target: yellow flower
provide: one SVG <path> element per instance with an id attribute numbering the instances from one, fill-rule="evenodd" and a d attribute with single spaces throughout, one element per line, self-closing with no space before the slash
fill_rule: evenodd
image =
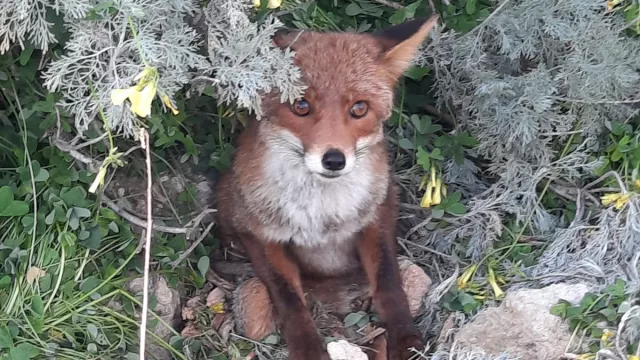
<path id="1" fill-rule="evenodd" d="M 427 183 L 427 177 L 428 176 L 424 175 L 421 180 L 421 183 L 420 183 L 418 191 L 420 191 L 424 188 Z"/>
<path id="2" fill-rule="evenodd" d="M 98 188 L 103 182 L 107 170 L 106 165 L 105 167 L 103 163 L 103 166 L 101 166 L 97 175 L 93 182 L 88 191 L 91 193 L 95 193 Z"/>
<path id="3" fill-rule="evenodd" d="M 156 94 L 156 90 L 157 90 L 155 82 L 149 82 L 140 92 L 136 92 L 132 93 L 129 99 L 131 103 L 131 110 L 136 114 L 141 117 L 146 117 L 150 115 L 152 102 Z"/>
<path id="4" fill-rule="evenodd" d="M 640 356 L 632 355 L 630 355 L 628 359 L 629 360 L 640 360 Z"/>
<path id="5" fill-rule="evenodd" d="M 173 115 L 178 115 L 179 113 L 179 112 L 175 106 L 174 107 L 168 95 L 164 94 L 162 96 L 162 100 L 165 105 L 166 106 L 172 111 Z"/>
<path id="6" fill-rule="evenodd" d="M 458 288 L 461 289 L 465 288 L 467 286 L 467 282 L 470 280 L 476 269 L 478 265 L 474 264 L 466 270 L 464 271 L 462 275 L 458 278 L 457 283 Z"/>
<path id="7" fill-rule="evenodd" d="M 611 11 L 618 5 L 623 1 L 621 0 L 607 0 L 606 4 L 607 6 L 607 10 L 610 11 Z"/>
<path id="8" fill-rule="evenodd" d="M 621 193 L 609 193 L 611 194 L 607 194 L 601 197 L 601 201 L 604 206 L 607 206 L 618 200 L 622 195 Z"/>
<path id="9" fill-rule="evenodd" d="M 611 330 L 607 329 L 605 329 L 602 334 L 601 337 L 601 341 L 605 343 L 609 342 L 608 341 L 614 334 Z"/>
<path id="10" fill-rule="evenodd" d="M 137 92 L 137 86 L 133 86 L 125 89 L 116 89 L 111 92 L 111 100 L 114 105 L 120 105 L 135 92 Z"/>
<path id="11" fill-rule="evenodd" d="M 432 204 L 432 191 L 433 184 L 429 181 L 426 187 L 426 189 L 421 201 L 420 206 L 424 208 L 429 208 Z"/>
<path id="12" fill-rule="evenodd" d="M 618 198 L 615 204 L 615 208 L 618 210 L 620 210 L 628 201 L 632 194 L 628 193 L 623 195 L 619 198 Z"/>
<path id="13" fill-rule="evenodd" d="M 218 303 L 217 303 L 210 306 L 211 311 L 217 314 L 221 314 L 225 312 L 224 309 L 224 303 L 222 302 Z"/>
<path id="14" fill-rule="evenodd" d="M 433 200 L 433 204 L 436 205 L 441 203 L 441 190 L 442 182 L 441 178 L 438 178 L 435 183 L 434 187 Z"/>
<path id="15" fill-rule="evenodd" d="M 157 89 L 157 69 L 147 67 L 133 79 L 139 81 L 138 85 L 123 89 L 116 89 L 111 92 L 111 100 L 114 105 L 120 105 L 127 99 L 129 99 L 131 106 L 131 110 L 137 115 L 141 117 L 146 117 L 150 115 L 151 109 L 151 104 L 156 95 Z"/>
<path id="16" fill-rule="evenodd" d="M 639 190 L 640 188 L 640 179 L 639 179 L 635 181 L 635 185 Z"/>
<path id="17" fill-rule="evenodd" d="M 489 278 L 488 276 L 488 281 L 492 288 L 495 296 L 498 300 L 504 296 L 504 293 L 498 285 L 496 281 L 496 277 L 494 272 L 492 268 L 488 266 Z"/>
<path id="18" fill-rule="evenodd" d="M 268 0 L 267 7 L 271 9 L 275 9 L 281 6 L 282 0 Z M 254 5 L 257 9 L 258 8 L 261 6 L 261 0 L 254 0 Z"/>

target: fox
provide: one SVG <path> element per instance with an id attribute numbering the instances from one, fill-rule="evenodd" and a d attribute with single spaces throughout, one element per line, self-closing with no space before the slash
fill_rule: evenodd
<path id="1" fill-rule="evenodd" d="M 300 69 L 306 89 L 304 95 L 292 102 L 282 102 L 277 90 L 261 95 L 264 116 L 258 120 L 253 118 L 238 137 L 235 154 L 230 169 L 222 173 L 215 186 L 218 229 L 222 238 L 238 243 L 246 253 L 256 276 L 253 293 L 264 293 L 264 309 L 272 308 L 289 351 L 289 360 L 326 360 L 330 358 L 307 305 L 307 290 L 324 286 L 335 299 L 341 293 L 333 286 L 343 280 L 367 287 L 367 293 L 386 330 L 386 359 L 405 360 L 412 356 L 411 348 L 425 349 L 421 334 L 414 324 L 403 287 L 397 257 L 396 223 L 398 212 L 398 190 L 394 180 L 384 130 L 385 122 L 391 117 L 397 81 L 411 65 L 420 47 L 438 20 L 438 15 L 392 26 L 374 33 L 327 32 L 282 28 L 271 37 L 276 47 L 294 50 L 294 64 Z M 259 310 L 254 320 L 267 315 L 267 310 Z"/>

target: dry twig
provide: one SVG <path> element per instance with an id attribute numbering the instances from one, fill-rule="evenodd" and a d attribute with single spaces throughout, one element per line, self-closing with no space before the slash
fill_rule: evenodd
<path id="1" fill-rule="evenodd" d="M 149 144 L 149 135 L 144 127 L 140 132 L 140 141 L 141 147 L 145 150 L 146 156 L 147 188 L 147 215 L 146 228 L 145 251 L 144 263 L 143 284 L 143 291 L 142 310 L 140 330 L 140 349 L 139 360 L 145 360 L 145 354 L 146 336 L 149 295 L 149 273 L 151 248 L 152 218 L 152 181 L 151 164 Z"/>

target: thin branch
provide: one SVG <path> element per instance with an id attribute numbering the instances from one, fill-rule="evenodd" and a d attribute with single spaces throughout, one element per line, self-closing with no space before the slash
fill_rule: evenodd
<path id="1" fill-rule="evenodd" d="M 89 165 L 91 171 L 96 172 L 98 167 L 99 167 L 98 162 L 90 157 L 85 155 L 78 151 L 71 145 L 59 139 L 55 139 L 52 137 L 50 137 L 50 144 L 67 153 L 75 159 L 85 164 Z"/>
<path id="2" fill-rule="evenodd" d="M 583 190 L 587 190 L 592 187 L 601 182 L 605 179 L 612 176 L 616 179 L 620 188 L 620 190 L 624 195 L 628 192 L 624 182 L 618 173 L 614 171 L 609 171 L 594 181 L 590 183 L 583 187 Z"/>
<path id="3" fill-rule="evenodd" d="M 472 34 L 483 28 L 488 24 L 490 20 L 498 14 L 510 1 L 511 0 L 504 0 L 488 17 L 484 19 L 482 23 L 472 29 L 467 33 L 463 35 L 460 39 L 468 38 Z"/>
<path id="4" fill-rule="evenodd" d="M 170 264 L 172 268 L 174 268 L 187 258 L 204 239 L 207 236 L 214 225 L 214 222 L 211 222 L 206 228 L 204 232 L 199 236 L 197 240 L 192 243 L 190 247 L 183 252 L 177 259 Z"/>
<path id="5" fill-rule="evenodd" d="M 140 130 L 140 146 L 145 150 L 146 156 L 147 188 L 147 219 L 146 230 L 145 253 L 144 262 L 143 285 L 143 290 L 142 311 L 140 331 L 140 352 L 139 356 L 140 360 L 145 360 L 145 354 L 146 336 L 149 295 L 149 280 L 151 245 L 151 238 L 153 221 L 152 216 L 152 179 L 151 164 L 149 144 L 149 135 L 144 128 Z"/>
<path id="6" fill-rule="evenodd" d="M 91 171 L 96 172 L 99 166 L 97 161 L 82 153 L 76 150 L 74 150 L 72 146 L 60 139 L 55 139 L 55 136 L 50 136 L 50 143 L 62 151 L 66 152 L 81 163 L 88 165 Z M 215 212 L 215 209 L 206 209 L 194 219 L 189 222 L 188 227 L 173 227 L 155 224 L 152 224 L 152 229 L 160 232 L 176 234 L 187 234 L 187 236 L 198 226 L 204 217 L 208 214 Z M 102 202 L 123 218 L 134 225 L 146 228 L 148 224 L 146 221 L 132 214 L 118 205 L 105 194 L 101 194 Z"/>
<path id="7" fill-rule="evenodd" d="M 73 149 L 76 150 L 92 145 L 101 141 L 106 138 L 108 134 L 107 133 L 103 133 L 100 136 L 93 139 L 89 140 L 85 142 L 74 146 Z"/>
<path id="8" fill-rule="evenodd" d="M 139 218 L 131 214 L 124 209 L 119 206 L 113 201 L 108 198 L 104 193 L 102 196 L 102 202 L 106 204 L 110 208 L 119 215 L 126 220 L 135 225 L 145 228 L 147 227 L 147 221 Z M 166 226 L 162 225 L 152 224 L 152 230 L 158 231 L 166 233 L 179 234 L 188 234 L 194 229 L 183 227 L 174 227 Z"/>

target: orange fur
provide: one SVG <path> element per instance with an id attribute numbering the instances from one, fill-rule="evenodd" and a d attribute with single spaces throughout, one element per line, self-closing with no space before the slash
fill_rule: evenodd
<path id="1" fill-rule="evenodd" d="M 218 220 L 221 235 L 231 241 L 238 241 L 246 251 L 257 275 L 266 288 L 288 345 L 291 359 L 328 360 L 328 355 L 306 308 L 305 291 L 314 290 L 321 297 L 334 298 L 341 281 L 359 285 L 364 281 L 370 285 L 373 302 L 387 328 L 387 357 L 391 360 L 403 360 L 408 357 L 407 346 L 423 346 L 419 334 L 412 323 L 395 254 L 395 233 L 397 209 L 396 188 L 392 180 L 383 133 L 384 121 L 391 115 L 395 82 L 409 66 L 418 48 L 436 22 L 435 16 L 427 21 L 419 20 L 391 28 L 379 34 L 325 33 L 298 31 L 276 34 L 274 43 L 282 47 L 290 47 L 296 52 L 295 61 L 302 71 L 307 90 L 295 109 L 305 108 L 309 112 L 303 117 L 288 104 L 282 104 L 278 93 L 264 94 L 263 101 L 265 118 L 260 121 L 253 120 L 240 137 L 232 169 L 223 175 L 217 184 Z"/>

